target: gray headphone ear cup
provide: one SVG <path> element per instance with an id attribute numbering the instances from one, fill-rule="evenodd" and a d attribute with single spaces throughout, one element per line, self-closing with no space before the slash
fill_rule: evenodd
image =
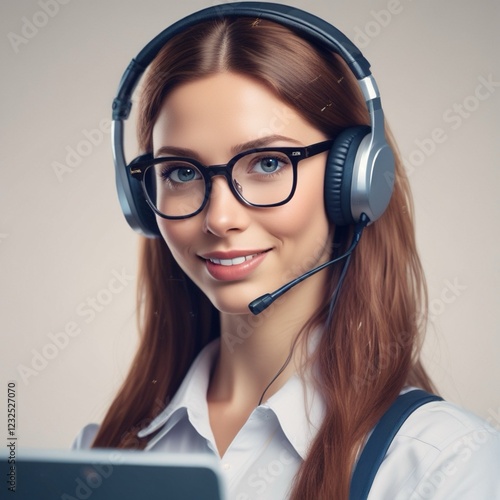
<path id="1" fill-rule="evenodd" d="M 335 139 L 328 156 L 325 173 L 324 194 L 326 212 L 330 222 L 339 226 L 348 225 L 357 222 L 353 217 L 351 206 L 351 190 L 353 170 L 355 161 L 359 146 L 364 137 L 369 134 L 371 130 L 369 126 L 355 126 L 343 130 Z"/>

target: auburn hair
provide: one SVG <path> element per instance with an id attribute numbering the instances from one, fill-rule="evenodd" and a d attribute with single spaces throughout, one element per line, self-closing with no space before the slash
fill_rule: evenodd
<path id="1" fill-rule="evenodd" d="M 350 263 L 333 315 L 329 315 L 330 300 L 339 278 L 339 268 L 328 269 L 330 288 L 308 324 L 308 332 L 321 325 L 323 332 L 311 363 L 317 366 L 317 389 L 322 394 L 326 408 L 326 416 L 292 486 L 291 499 L 348 499 L 350 477 L 357 454 L 367 435 L 405 385 L 415 385 L 430 391 L 434 389 L 418 358 L 427 315 L 427 294 L 425 281 L 415 242 L 411 194 L 401 159 L 391 135 L 387 130 L 388 139 L 396 155 L 395 187 L 389 206 L 381 218 L 367 227 Z M 179 85 L 214 74 L 227 71 L 247 76 L 267 86 L 279 99 L 299 112 L 308 122 L 331 138 L 347 127 L 369 123 L 368 111 L 356 80 L 341 58 L 277 23 L 242 17 L 201 23 L 175 36 L 164 46 L 148 69 L 143 81 L 138 120 L 138 140 L 142 152 L 152 152 L 152 130 L 166 96 Z M 137 438 L 137 431 L 146 426 L 174 395 L 194 359 L 203 347 L 220 335 L 218 311 L 180 269 L 163 239 L 142 239 L 138 288 L 138 317 L 141 341 L 129 373 L 103 421 L 93 447 L 144 448 L 148 440 Z M 333 247 L 339 253 L 346 249 L 353 228 L 337 227 L 335 238 L 342 243 Z"/>

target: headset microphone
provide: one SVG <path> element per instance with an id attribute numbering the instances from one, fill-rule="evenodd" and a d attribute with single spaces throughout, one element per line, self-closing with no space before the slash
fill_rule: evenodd
<path id="1" fill-rule="evenodd" d="M 257 315 L 266 309 L 277 299 L 293 287 L 313 275 L 325 268 L 350 256 L 358 244 L 364 229 L 370 221 L 364 212 L 360 217 L 360 221 L 355 226 L 352 240 L 350 246 L 346 252 L 340 256 L 325 263 L 305 273 L 271 293 L 267 293 L 252 301 L 248 306 L 251 312 L 255 315 Z M 341 283 L 338 284 L 337 291 L 339 290 Z M 342 279 L 344 275 L 342 272 Z"/>

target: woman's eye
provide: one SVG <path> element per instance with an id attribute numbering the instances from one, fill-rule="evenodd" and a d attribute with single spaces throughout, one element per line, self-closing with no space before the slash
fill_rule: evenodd
<path id="1" fill-rule="evenodd" d="M 196 180 L 200 179 L 201 175 L 197 170 L 191 167 L 170 167 L 163 170 L 161 174 L 161 177 L 172 182 L 181 184 L 182 183 L 187 183 Z"/>
<path id="2" fill-rule="evenodd" d="M 256 160 L 252 169 L 258 173 L 274 173 L 280 170 L 284 166 L 286 165 L 286 161 L 282 159 L 275 157 L 265 157 Z"/>
<path id="3" fill-rule="evenodd" d="M 196 179 L 197 175 L 196 176 L 197 172 L 194 169 L 190 168 L 178 168 L 173 171 L 170 176 L 173 181 L 182 183 L 184 182 L 188 182 Z"/>

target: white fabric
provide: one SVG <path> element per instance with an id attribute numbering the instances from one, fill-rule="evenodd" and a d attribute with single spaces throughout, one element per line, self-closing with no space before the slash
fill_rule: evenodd
<path id="1" fill-rule="evenodd" d="M 369 495 L 369 500 L 474 499 L 500 499 L 500 434 L 480 418 L 448 402 L 431 402 L 417 409 L 403 425 L 392 443 L 376 477 Z M 294 376 L 269 400 L 254 410 L 221 459 L 221 468 L 226 481 L 230 500 L 275 500 L 287 498 L 290 486 L 321 423 L 324 410 L 321 398 L 315 395 L 310 384 L 304 385 L 298 376 Z M 172 401 L 139 435 L 144 437 L 160 430 L 149 442 L 146 450 L 153 452 L 199 452 L 218 455 L 210 425 L 206 398 L 209 376 L 219 343 L 213 342 L 199 355 Z M 82 430 L 73 447 L 82 448 L 89 447 L 98 429 L 93 423 Z"/>

